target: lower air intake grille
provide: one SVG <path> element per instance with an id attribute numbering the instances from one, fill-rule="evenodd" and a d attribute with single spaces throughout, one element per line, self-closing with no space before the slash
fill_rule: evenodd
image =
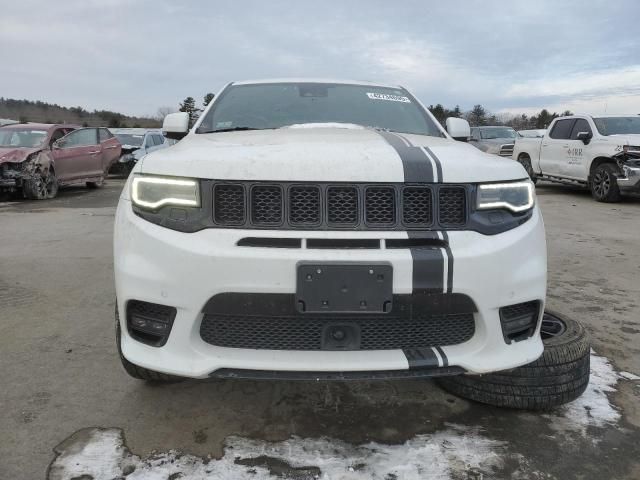
<path id="1" fill-rule="evenodd" d="M 441 314 L 399 317 L 387 315 L 330 316 L 314 315 L 269 316 L 205 314 L 200 329 L 200 335 L 205 342 L 217 346 L 234 348 L 278 350 L 323 350 L 323 333 L 327 325 L 343 324 L 352 326 L 360 332 L 360 350 L 380 350 L 452 345 L 462 343 L 470 339 L 475 332 L 474 313 L 459 313 L 457 314 Z"/>

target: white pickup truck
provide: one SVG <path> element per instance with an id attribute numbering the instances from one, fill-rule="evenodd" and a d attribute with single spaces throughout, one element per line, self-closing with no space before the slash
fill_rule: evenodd
<path id="1" fill-rule="evenodd" d="M 587 114 L 555 118 L 542 138 L 517 138 L 512 157 L 523 165 L 534 182 L 538 179 L 588 186 L 595 200 L 603 202 L 615 202 L 620 200 L 622 193 L 640 193 L 640 115 L 622 116 L 608 115 L 592 116 Z"/>

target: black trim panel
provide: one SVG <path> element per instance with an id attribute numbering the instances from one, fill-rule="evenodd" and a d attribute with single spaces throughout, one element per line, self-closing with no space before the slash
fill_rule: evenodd
<path id="1" fill-rule="evenodd" d="M 228 292 L 218 294 L 209 299 L 202 311 L 206 314 L 214 314 L 218 313 L 232 315 L 300 315 L 295 306 L 295 293 L 256 293 Z M 423 310 L 433 314 L 477 313 L 477 308 L 471 297 L 459 293 L 445 294 L 441 292 L 433 292 L 421 291 L 415 294 L 393 294 L 393 309 L 390 315 L 405 315 Z"/>
<path id="2" fill-rule="evenodd" d="M 344 381 L 369 380 L 415 379 L 459 375 L 467 372 L 461 367 L 436 367 L 417 368 L 406 370 L 368 371 L 334 372 L 277 371 L 273 370 L 220 369 L 210 373 L 209 378 L 228 379 L 274 380 L 301 381 Z"/>

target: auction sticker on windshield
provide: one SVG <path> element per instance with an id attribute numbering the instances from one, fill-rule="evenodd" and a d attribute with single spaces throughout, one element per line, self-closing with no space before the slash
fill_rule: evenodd
<path id="1" fill-rule="evenodd" d="M 393 101 L 407 103 L 411 103 L 410 99 L 406 96 L 402 96 L 386 94 L 367 92 L 367 96 L 371 99 Z"/>

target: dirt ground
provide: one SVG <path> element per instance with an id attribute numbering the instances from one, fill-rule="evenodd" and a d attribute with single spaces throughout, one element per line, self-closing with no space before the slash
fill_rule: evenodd
<path id="1" fill-rule="evenodd" d="M 628 199 L 619 204 L 597 204 L 586 192 L 556 185 L 540 185 L 537 190 L 547 229 L 549 257 L 549 308 L 582 321 L 593 338 L 592 383 L 584 397 L 571 405 L 543 414 L 503 410 L 468 402 L 445 393 L 431 381 L 392 381 L 339 383 L 228 381 L 188 382 L 156 387 L 129 378 L 120 367 L 114 341 L 114 295 L 111 246 L 113 215 L 123 180 L 112 179 L 101 190 L 66 189 L 52 202 L 0 202 L 0 479 L 115 478 L 205 478 L 368 478 L 393 479 L 416 478 L 469 479 L 507 478 L 534 479 L 640 479 L 640 292 L 640 199 Z"/>

